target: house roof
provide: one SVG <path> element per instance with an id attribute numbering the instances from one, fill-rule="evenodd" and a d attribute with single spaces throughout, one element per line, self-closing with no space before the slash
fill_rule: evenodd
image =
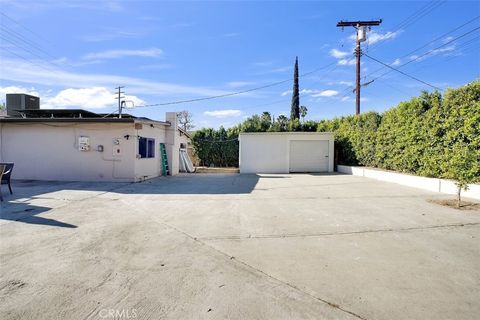
<path id="1" fill-rule="evenodd" d="M 0 118 L 0 123 L 39 123 L 52 122 L 85 123 L 142 123 L 140 122 L 154 123 L 166 126 L 171 126 L 169 122 L 153 120 L 145 117 L 138 117 L 128 114 L 123 114 L 120 119 L 118 115 L 97 113 L 81 109 L 24 109 L 22 110 L 15 110 L 23 115 L 20 117 L 10 117 Z"/>

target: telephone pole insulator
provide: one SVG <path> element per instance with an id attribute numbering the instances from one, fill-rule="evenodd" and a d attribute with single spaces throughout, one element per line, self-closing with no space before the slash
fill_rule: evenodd
<path id="1" fill-rule="evenodd" d="M 356 95 L 356 114 L 359 115 L 360 113 L 360 86 L 361 88 L 360 79 L 360 67 L 361 63 L 360 62 L 362 53 L 361 48 L 361 42 L 366 41 L 366 27 L 377 26 L 381 24 L 383 20 L 379 20 L 365 21 L 341 21 L 337 23 L 337 27 L 342 27 L 342 29 L 345 27 L 350 26 L 355 28 L 357 32 L 356 43 L 356 47 L 354 52 L 356 57 L 356 87 L 355 91 Z"/>

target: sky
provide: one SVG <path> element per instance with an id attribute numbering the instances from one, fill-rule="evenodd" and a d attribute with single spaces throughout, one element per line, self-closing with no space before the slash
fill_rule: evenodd
<path id="1" fill-rule="evenodd" d="M 293 81 L 293 68 L 296 55 L 299 60 L 300 103 L 308 108 L 305 120 L 328 119 L 355 113 L 355 95 L 352 90 L 355 82 L 355 28 L 336 28 L 337 21 L 375 20 L 382 19 L 382 24 L 367 31 L 367 41 L 362 43 L 363 53 L 361 67 L 361 111 L 383 111 L 426 90 L 454 88 L 480 78 L 480 1 L 169 1 L 56 1 L 0 0 L 0 101 L 5 102 L 5 93 L 26 93 L 41 96 L 41 108 L 79 108 L 101 113 L 116 112 L 115 87 L 125 86 L 126 113 L 158 120 L 165 120 L 165 112 L 187 110 L 192 113 L 195 127 L 230 127 L 253 115 L 267 111 L 276 117 L 281 114 L 289 116 Z M 184 103 L 149 106 L 245 91 L 256 88 L 260 89 L 219 98 Z M 387 68 L 381 62 L 402 71 L 415 79 Z"/>

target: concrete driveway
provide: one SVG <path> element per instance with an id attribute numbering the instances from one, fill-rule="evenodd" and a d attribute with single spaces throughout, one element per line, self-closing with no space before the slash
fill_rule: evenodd
<path id="1" fill-rule="evenodd" d="M 137 184 L 113 183 L 53 183 L 23 182 L 14 184 L 14 196 L 7 195 L 1 206 L 0 227 L 0 318 L 7 319 L 378 319 L 476 319 L 480 313 L 480 211 L 460 211 L 427 202 L 442 195 L 354 176 L 342 175 L 234 175 L 195 175 L 161 178 Z"/>

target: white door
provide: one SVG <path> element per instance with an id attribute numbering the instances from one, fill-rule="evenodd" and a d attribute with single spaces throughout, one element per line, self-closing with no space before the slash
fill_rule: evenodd
<path id="1" fill-rule="evenodd" d="M 329 154 L 329 140 L 292 140 L 290 143 L 290 172 L 328 172 Z"/>

